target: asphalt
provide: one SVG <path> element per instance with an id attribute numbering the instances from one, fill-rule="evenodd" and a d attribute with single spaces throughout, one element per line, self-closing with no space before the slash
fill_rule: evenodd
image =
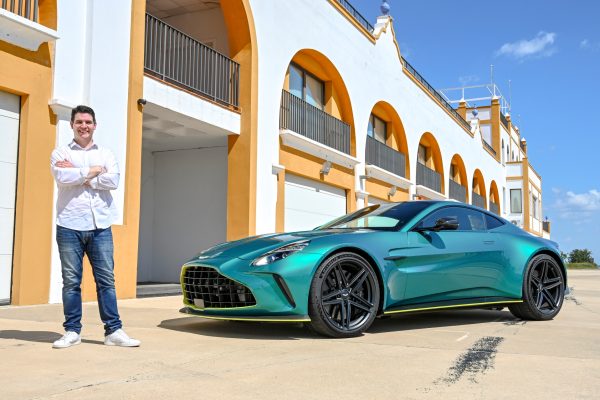
<path id="1" fill-rule="evenodd" d="M 83 344 L 66 349 L 51 349 L 51 342 L 62 335 L 62 310 L 60 305 L 10 306 L 0 307 L 0 399 L 148 399 L 152 398 L 235 399 L 507 399 L 600 399 L 600 271 L 572 271 L 569 275 L 571 291 L 561 312 L 552 322 L 527 322 L 515 319 L 508 311 L 465 310 L 407 315 L 376 321 L 367 334 L 358 338 L 338 340 L 317 337 L 300 325 L 212 321 L 179 314 L 180 296 L 123 300 L 118 303 L 126 331 L 143 342 L 139 349 L 103 346 L 103 331 L 95 303 L 84 304 Z"/>

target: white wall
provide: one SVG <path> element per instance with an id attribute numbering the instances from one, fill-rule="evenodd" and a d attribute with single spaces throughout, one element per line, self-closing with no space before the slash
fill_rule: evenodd
<path id="1" fill-rule="evenodd" d="M 294 54 L 303 49 L 314 49 L 325 55 L 339 71 L 349 92 L 357 137 L 357 158 L 364 160 L 367 125 L 372 108 L 380 100 L 386 101 L 392 105 L 402 120 L 406 133 L 412 172 L 411 181 L 415 183 L 416 157 L 419 140 L 424 132 L 431 132 L 438 141 L 442 154 L 442 165 L 448 166 L 453 155 L 458 152 L 464 160 L 468 179 L 472 179 L 474 170 L 478 168 L 483 172 L 488 192 L 490 181 L 495 180 L 500 188 L 506 177 L 501 165 L 482 148 L 481 136 L 470 137 L 454 120 L 411 80 L 403 72 L 390 27 L 383 33 L 374 45 L 327 1 L 278 1 L 250 0 L 256 29 L 257 40 L 259 85 L 258 94 L 258 118 L 257 191 L 261 197 L 257 204 L 256 233 L 275 231 L 274 205 L 276 201 L 277 185 L 271 174 L 272 164 L 279 164 L 278 154 L 279 144 L 279 111 L 281 91 L 287 67 Z M 308 21 L 319 29 L 303 29 Z M 444 170 L 444 181 L 448 180 L 448 170 Z"/>
<path id="2" fill-rule="evenodd" d="M 178 282 L 181 265 L 199 251 L 226 240 L 227 196 L 227 146 L 213 148 L 158 152 L 152 153 L 144 150 L 142 161 L 142 180 L 139 255 L 138 260 L 138 281 Z"/>
<path id="3" fill-rule="evenodd" d="M 57 31 L 60 38 L 56 43 L 54 76 L 53 103 L 61 105 L 64 110 L 79 104 L 89 105 L 95 110 L 98 124 L 94 139 L 98 143 L 111 149 L 115 154 L 122 172 L 126 170 L 127 132 L 127 118 L 131 17 L 131 1 L 115 0 L 82 0 L 78 1 L 58 1 L 57 18 L 58 22 Z M 61 302 L 61 292 L 62 282 L 60 264 L 57 247 L 53 245 L 49 302 Z M 68 121 L 71 114 L 67 112 L 58 116 L 57 133 L 57 146 L 66 144 L 73 138 Z M 121 224 L 124 203 L 125 177 L 122 173 L 120 186 L 112 194 L 120 214 L 117 224 Z"/>
<path id="4" fill-rule="evenodd" d="M 189 36 L 203 43 L 213 42 L 214 49 L 226 55 L 229 55 L 228 35 L 221 7 L 203 11 L 193 12 L 163 19 L 167 23 L 182 31 Z"/>

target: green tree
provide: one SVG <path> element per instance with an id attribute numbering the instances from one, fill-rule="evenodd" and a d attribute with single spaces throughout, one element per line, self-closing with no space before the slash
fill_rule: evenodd
<path id="1" fill-rule="evenodd" d="M 595 264 L 594 259 L 590 250 L 586 249 L 573 249 L 569 254 L 569 262 L 572 263 L 590 263 Z"/>

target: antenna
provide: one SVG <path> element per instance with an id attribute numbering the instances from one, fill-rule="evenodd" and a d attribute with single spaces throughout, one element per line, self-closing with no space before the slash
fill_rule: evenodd
<path id="1" fill-rule="evenodd" d="M 511 112 L 512 100 L 511 82 L 510 78 L 508 81 L 509 95 L 509 100 L 508 109 L 509 113 Z"/>
<path id="2" fill-rule="evenodd" d="M 490 66 L 490 81 L 492 88 L 493 93 L 493 97 L 496 97 L 495 89 L 494 78 L 494 73 L 493 69 L 494 67 L 492 63 Z"/>

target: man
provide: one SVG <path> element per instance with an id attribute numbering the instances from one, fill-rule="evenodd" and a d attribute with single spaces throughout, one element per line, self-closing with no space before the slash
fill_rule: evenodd
<path id="1" fill-rule="evenodd" d="M 74 136 L 73 141 L 66 146 L 55 149 L 51 156 L 51 170 L 58 186 L 56 238 L 61 261 L 63 282 L 62 296 L 65 321 L 63 325 L 65 330 L 64 336 L 53 343 L 53 348 L 67 348 L 81 343 L 81 320 L 82 312 L 81 285 L 83 266 L 83 255 L 87 254 L 96 284 L 98 305 L 105 332 L 105 345 L 135 347 L 140 345 L 140 341 L 130 338 L 123 330 L 117 307 L 114 279 L 113 245 L 111 225 L 114 221 L 117 211 L 110 192 L 118 187 L 119 179 L 118 165 L 112 152 L 94 143 L 93 136 L 96 126 L 95 112 L 89 107 L 80 105 L 72 110 L 70 123 Z"/>

